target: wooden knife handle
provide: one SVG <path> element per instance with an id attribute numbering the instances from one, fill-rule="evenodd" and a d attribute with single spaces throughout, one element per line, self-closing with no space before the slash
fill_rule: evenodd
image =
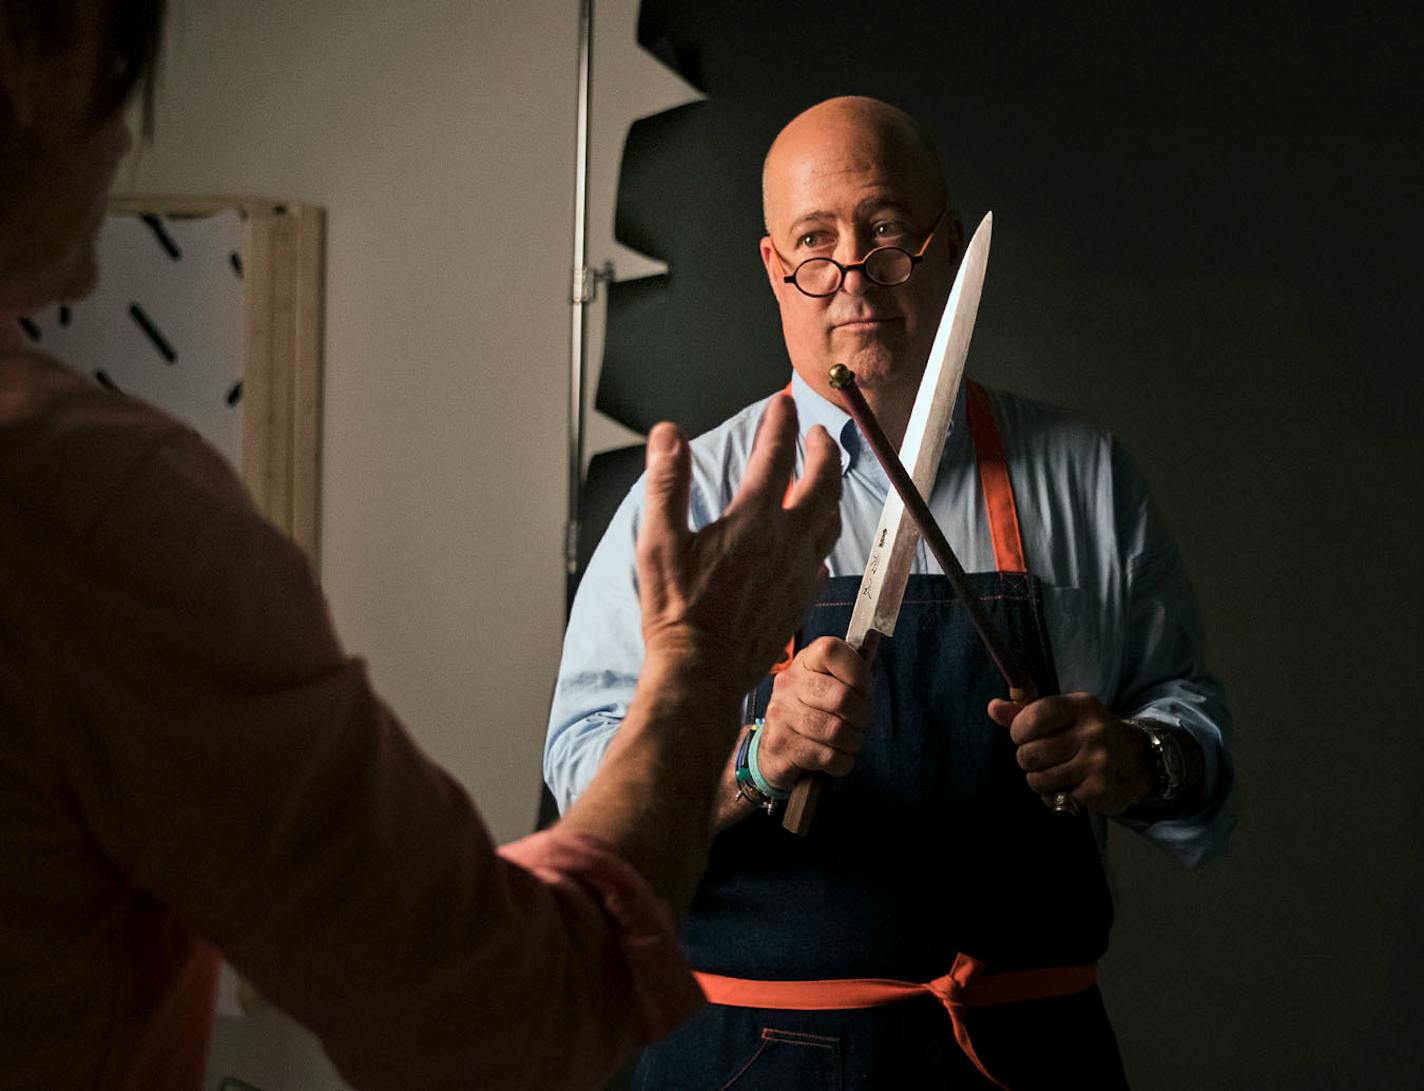
<path id="1" fill-rule="evenodd" d="M 826 773 L 816 772 L 804 775 L 796 782 L 786 806 L 783 818 L 783 827 L 794 834 L 805 836 L 810 833 L 821 794 L 827 779 Z"/>
<path id="2" fill-rule="evenodd" d="M 825 773 L 816 772 L 804 774 L 794 785 L 783 815 L 783 828 L 800 836 L 806 836 L 810 834 L 821 795 L 828 779 Z M 868 663 L 873 663 L 881 635 L 879 631 L 871 629 L 866 634 L 860 646 L 855 649 Z"/>

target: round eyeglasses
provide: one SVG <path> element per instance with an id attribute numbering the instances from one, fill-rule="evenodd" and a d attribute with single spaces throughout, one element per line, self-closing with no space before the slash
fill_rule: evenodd
<path id="1" fill-rule="evenodd" d="M 844 265 L 829 257 L 812 257 L 803 261 L 788 275 L 777 249 L 771 248 L 785 284 L 792 284 L 805 295 L 815 298 L 831 296 L 839 290 L 847 273 L 858 270 L 873 284 L 886 287 L 897 286 L 908 281 L 915 267 L 922 261 L 943 216 L 943 211 L 936 219 L 922 246 L 913 254 L 898 246 L 884 246 L 873 249 L 860 261 Z"/>

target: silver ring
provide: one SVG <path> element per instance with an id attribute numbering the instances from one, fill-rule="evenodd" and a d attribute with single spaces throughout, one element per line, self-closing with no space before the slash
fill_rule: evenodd
<path id="1" fill-rule="evenodd" d="M 1079 806 L 1069 793 L 1060 791 L 1047 798 L 1048 805 L 1056 812 L 1075 817 L 1079 812 Z"/>

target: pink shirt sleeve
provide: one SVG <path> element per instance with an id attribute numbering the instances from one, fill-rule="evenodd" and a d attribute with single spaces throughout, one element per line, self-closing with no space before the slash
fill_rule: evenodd
<path id="1" fill-rule="evenodd" d="M 596 1088 L 640 1044 L 667 1031 L 700 1003 L 701 995 L 675 945 L 670 914 L 631 867 L 594 838 L 555 829 L 497 850 L 463 789 L 424 756 L 369 686 L 364 666 L 341 652 L 311 572 L 296 550 L 252 511 L 230 471 L 200 441 L 186 433 L 147 447 L 81 537 L 52 548 L 64 640 L 53 665 L 65 728 L 46 733 L 44 761 L 100 850 L 142 899 L 155 899 L 223 952 L 263 993 L 315 1032 L 346 1079 L 359 1088 Z"/>
<path id="2" fill-rule="evenodd" d="M 665 1035 L 700 1007 L 705 1000 L 676 941 L 673 917 L 667 904 L 653 893 L 640 874 L 607 844 L 589 834 L 554 827 L 501 847 L 499 854 L 569 896 L 591 897 L 614 925 L 632 977 L 633 993 L 643 1029 L 643 1044 Z"/>

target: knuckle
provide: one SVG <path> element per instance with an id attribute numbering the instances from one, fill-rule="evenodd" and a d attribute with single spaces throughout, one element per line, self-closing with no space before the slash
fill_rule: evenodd
<path id="1" fill-rule="evenodd" d="M 798 703 L 808 673 L 801 664 L 798 656 L 793 659 L 789 667 L 776 675 L 773 685 L 772 700 L 787 703 Z"/>
<path id="2" fill-rule="evenodd" d="M 824 715 L 818 719 L 817 728 L 818 739 L 829 746 L 833 746 L 839 749 L 844 745 L 850 730 L 844 722 L 833 715 Z"/>
<path id="3" fill-rule="evenodd" d="M 798 718 L 794 728 L 795 732 L 802 737 L 817 743 L 821 743 L 829 733 L 820 716 L 812 710 L 806 710 Z"/>
<path id="4" fill-rule="evenodd" d="M 843 701 L 842 684 L 831 675 L 818 673 L 811 676 L 807 690 L 808 696 L 820 709 L 839 715 Z"/>

